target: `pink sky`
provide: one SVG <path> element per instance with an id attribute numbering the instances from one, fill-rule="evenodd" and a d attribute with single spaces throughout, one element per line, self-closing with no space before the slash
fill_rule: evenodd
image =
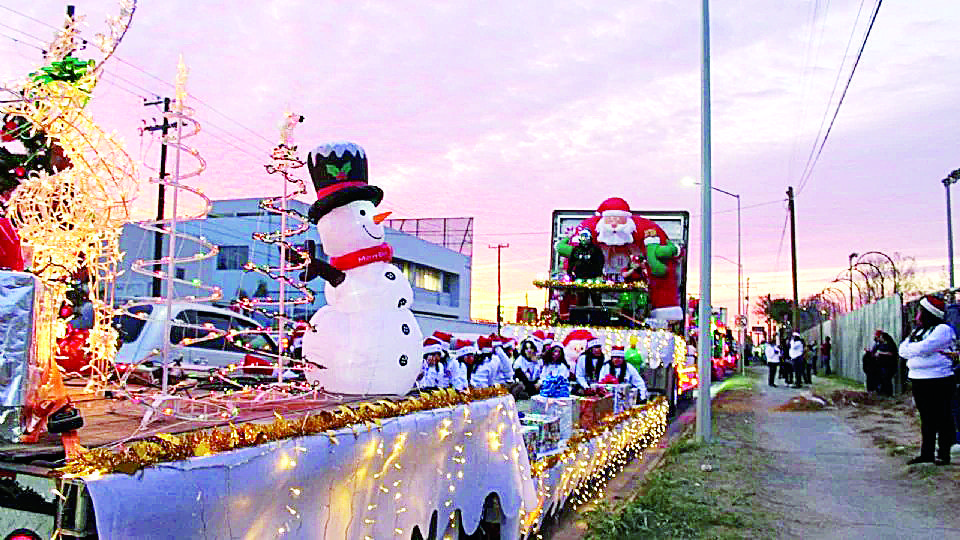
<path id="1" fill-rule="evenodd" d="M 540 307 L 544 296 L 530 282 L 548 267 L 550 212 L 556 208 L 593 208 L 608 196 L 622 196 L 636 209 L 687 209 L 694 215 L 689 276 L 693 293 L 699 281 L 699 195 L 680 180 L 700 175 L 700 110 L 699 4 L 675 1 L 579 3 L 569 2 L 310 2 L 301 0 L 220 3 L 168 0 L 142 3 L 90 106 L 99 122 L 124 137 L 131 155 L 156 163 L 156 146 L 141 140 L 136 128 L 159 113 L 141 106 L 142 96 L 170 95 L 179 53 L 191 69 L 189 87 L 204 133 L 193 140 L 208 162 L 208 170 L 195 181 L 212 198 L 272 196 L 283 187 L 262 171 L 286 108 L 307 116 L 296 136 L 304 152 L 323 142 L 351 139 L 367 149 L 371 182 L 386 190 L 383 206 L 400 217 L 475 216 L 473 316 L 495 317 L 496 253 L 488 244 L 510 243 L 503 253 L 503 302 L 509 315 L 526 299 Z M 875 250 L 914 256 L 931 281 L 942 279 L 946 262 L 944 189 L 938 180 L 960 165 L 957 148 L 960 4 L 938 0 L 884 3 L 824 154 L 797 200 L 798 253 L 801 297 L 818 292 L 845 267 L 848 253 Z M 743 274 L 750 278 L 750 295 L 790 295 L 789 233 L 781 244 L 787 185 L 797 187 L 839 73 L 835 104 L 864 32 L 873 2 L 857 17 L 858 1 L 712 2 L 713 182 L 718 187 L 742 195 Z M 10 9 L 56 26 L 61 23 L 65 2 L 0 0 L 0 80 L 16 79 L 40 65 L 38 46 L 49 40 L 53 30 Z M 736 265 L 736 201 L 715 193 L 713 304 L 736 310 Z M 117 9 L 112 1 L 74 1 L 93 35 Z M 153 188 L 145 185 L 138 205 L 154 208 Z"/>

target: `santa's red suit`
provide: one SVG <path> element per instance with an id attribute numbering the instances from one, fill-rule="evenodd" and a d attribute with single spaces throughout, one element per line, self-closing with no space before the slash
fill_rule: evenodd
<path id="1" fill-rule="evenodd" d="M 611 198 L 606 200 L 598 207 L 597 214 L 581 222 L 571 234 L 571 239 L 583 230 L 589 230 L 593 240 L 603 249 L 606 260 L 605 273 L 620 273 L 631 265 L 631 255 L 647 255 L 646 247 L 652 244 L 667 245 L 671 243 L 665 232 L 654 221 L 632 214 L 627 203 L 622 198 Z M 649 276 L 649 290 L 652 317 L 675 320 L 682 319 L 683 313 L 680 307 L 676 257 L 660 258 L 667 270 L 661 275 L 655 275 L 651 272 Z M 603 242 L 600 238 L 598 227 L 604 217 L 625 216 L 633 221 L 635 228 L 632 234 L 632 240 L 621 245 L 610 245 Z"/>

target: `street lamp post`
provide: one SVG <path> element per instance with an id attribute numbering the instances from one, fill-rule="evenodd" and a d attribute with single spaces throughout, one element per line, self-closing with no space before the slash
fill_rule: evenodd
<path id="1" fill-rule="evenodd" d="M 740 361 L 743 362 L 744 343 L 744 327 L 739 324 L 743 315 L 742 308 L 742 298 L 741 294 L 742 288 L 742 247 L 741 224 L 741 200 L 739 194 L 732 193 L 712 185 L 709 185 L 711 189 L 735 198 L 737 202 L 737 297 L 737 325 L 740 328 L 738 332 Z M 681 181 L 687 185 L 701 185 L 688 177 Z"/>
<path id="2" fill-rule="evenodd" d="M 712 189 L 732 197 L 736 198 L 737 204 L 737 266 L 738 270 L 737 283 L 737 324 L 739 328 L 739 350 L 740 362 L 743 363 L 743 355 L 744 349 L 743 345 L 744 339 L 744 327 L 740 324 L 742 316 L 742 299 L 741 295 L 742 273 L 741 250 L 742 246 L 741 227 L 741 212 L 740 195 L 729 192 L 711 185 Z"/>
<path id="3" fill-rule="evenodd" d="M 951 203 L 950 194 L 950 185 L 960 181 L 960 169 L 956 169 L 941 181 L 945 188 L 946 198 L 947 220 L 948 261 L 949 271 L 949 285 L 952 290 L 954 287 L 954 267 L 952 225 Z"/>

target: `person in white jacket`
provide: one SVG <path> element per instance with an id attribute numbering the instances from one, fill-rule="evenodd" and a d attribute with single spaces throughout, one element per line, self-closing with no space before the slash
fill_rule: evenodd
<path id="1" fill-rule="evenodd" d="M 625 351 L 623 346 L 614 346 L 611 351 L 611 357 L 610 362 L 604 364 L 600 371 L 599 380 L 602 382 L 611 375 L 621 384 L 629 384 L 638 389 L 638 397 L 640 401 L 645 401 L 648 397 L 645 381 L 634 366 L 625 361 Z"/>
<path id="2" fill-rule="evenodd" d="M 807 385 L 811 383 L 805 364 L 805 346 L 800 335 L 794 332 L 790 343 L 789 354 L 790 359 L 793 365 L 794 381 L 794 388 L 801 388 L 805 378 Z"/>
<path id="3" fill-rule="evenodd" d="M 768 373 L 768 386 L 777 387 L 775 383 L 776 373 L 781 360 L 781 353 L 779 348 L 773 341 L 766 341 L 764 344 L 764 353 L 769 372 Z"/>
<path id="4" fill-rule="evenodd" d="M 600 340 L 592 336 L 587 342 L 584 353 L 578 357 L 575 368 L 575 377 L 581 389 L 586 389 L 599 381 L 599 374 L 605 361 Z"/>
<path id="5" fill-rule="evenodd" d="M 486 387 L 494 385 L 494 367 L 492 363 L 482 358 L 476 345 L 471 341 L 457 339 L 450 353 L 458 363 L 458 369 L 453 380 L 453 387 L 458 390 L 463 390 L 469 387 Z"/>
<path id="6" fill-rule="evenodd" d="M 423 343 L 424 358 L 423 371 L 418 382 L 419 388 L 446 388 L 452 386 L 456 369 L 450 366 L 454 361 L 448 359 L 444 360 L 444 354 L 441 343 L 436 339 L 431 336 L 426 338 Z"/>
<path id="7" fill-rule="evenodd" d="M 952 367 L 954 362 L 945 352 L 952 352 L 956 335 L 952 327 L 944 323 L 945 304 L 943 300 L 928 294 L 921 299 L 915 321 L 916 327 L 899 346 L 899 355 L 907 360 L 908 376 L 910 380 L 916 407 L 919 413 L 921 425 L 921 442 L 920 455 L 910 460 L 908 464 L 925 463 L 950 464 L 950 448 L 956 441 L 956 429 L 952 415 L 951 403 L 956 384 Z"/>

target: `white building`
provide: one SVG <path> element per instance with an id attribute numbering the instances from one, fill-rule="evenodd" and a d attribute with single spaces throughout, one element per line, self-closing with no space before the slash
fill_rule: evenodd
<path id="1" fill-rule="evenodd" d="M 470 307 L 472 236 L 472 218 L 440 218 L 420 220 L 387 220 L 387 241 L 394 249 L 394 263 L 404 271 L 414 290 L 413 310 L 426 336 L 438 328 L 449 332 L 480 331 L 469 319 Z M 243 270 L 247 262 L 278 268 L 280 261 L 279 247 L 253 239 L 253 234 L 274 232 L 280 230 L 280 216 L 261 209 L 259 198 L 214 201 L 212 210 L 205 219 L 178 222 L 177 231 L 204 238 L 220 248 L 217 256 L 200 262 L 186 263 L 175 268 L 177 277 L 220 287 L 224 296 L 221 305 L 227 305 L 241 296 L 252 298 L 279 298 L 279 283 L 262 274 Z M 121 299 L 152 296 L 152 278 L 129 271 L 133 260 L 153 260 L 154 234 L 132 223 L 123 226 L 120 248 L 125 254 L 123 265 L 124 273 L 117 281 L 117 296 Z M 323 292 L 325 282 L 318 277 L 307 285 L 316 293 L 313 304 L 291 307 L 287 313 L 293 317 L 306 319 L 325 303 Z M 290 238 L 290 243 L 303 245 L 309 239 L 317 244 L 317 255 L 325 259 L 315 228 L 311 225 L 305 233 Z M 194 242 L 177 240 L 177 257 L 194 255 L 200 247 Z M 287 207 L 306 216 L 309 204 L 294 200 Z M 193 287 L 177 285 L 177 297 L 198 294 Z M 169 240 L 164 234 L 162 252 L 166 256 Z M 288 300 L 300 295 L 287 286 Z M 288 229 L 297 224 L 288 220 Z"/>

